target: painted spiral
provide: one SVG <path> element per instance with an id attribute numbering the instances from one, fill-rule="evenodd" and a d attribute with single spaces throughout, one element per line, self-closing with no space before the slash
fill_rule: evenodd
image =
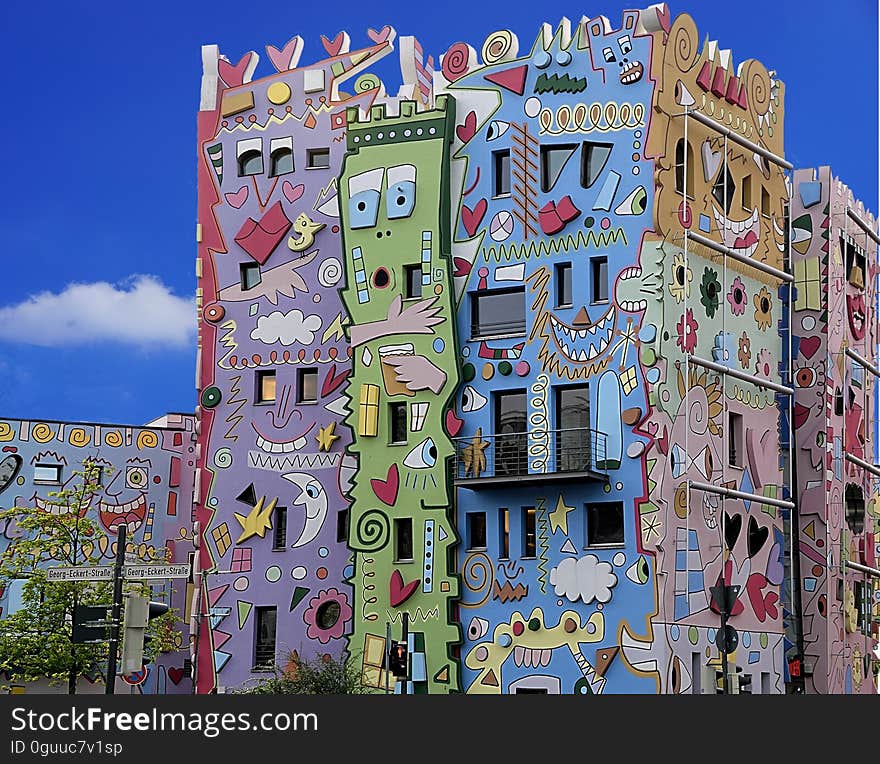
<path id="1" fill-rule="evenodd" d="M 136 442 L 137 447 L 140 451 L 145 448 L 154 448 L 158 446 L 158 436 L 153 431 L 143 430 L 138 435 Z"/>
<path id="2" fill-rule="evenodd" d="M 55 433 L 48 424 L 40 423 L 32 427 L 31 434 L 35 441 L 42 444 L 49 442 L 54 437 Z"/>
<path id="3" fill-rule="evenodd" d="M 4 421 L 5 422 L 0 422 L 0 442 L 7 442 L 15 438 L 15 434 L 14 430 L 9 423 Z"/>
<path id="4" fill-rule="evenodd" d="M 461 42 L 456 42 L 450 47 L 442 58 L 441 65 L 441 69 L 444 76 L 448 81 L 453 82 L 466 75 L 469 71 L 476 54 L 471 47 L 467 43 Z"/>
<path id="5" fill-rule="evenodd" d="M 756 60 L 748 61 L 745 76 L 748 104 L 749 109 L 756 117 L 767 114 L 770 108 L 772 94 L 769 74 L 764 66 Z"/>
<path id="6" fill-rule="evenodd" d="M 233 465 L 233 457 L 230 448 L 221 448 L 214 454 L 213 462 L 215 466 L 221 469 L 226 469 Z"/>
<path id="7" fill-rule="evenodd" d="M 365 73 L 356 79 L 354 86 L 355 93 L 364 93 L 379 89 L 382 87 L 382 83 L 378 76 L 372 73 Z"/>
<path id="8" fill-rule="evenodd" d="M 331 287 L 336 285 L 341 279 L 343 274 L 341 262 L 337 258 L 329 257 L 321 263 L 318 272 L 319 283 L 325 287 Z"/>
<path id="9" fill-rule="evenodd" d="M 695 23 L 688 15 L 683 14 L 676 19 L 673 29 L 670 31 L 671 43 L 667 43 L 666 50 L 671 50 L 675 66 L 682 72 L 687 72 L 693 67 L 699 57 L 699 38 Z"/>
<path id="10" fill-rule="evenodd" d="M 390 524 L 387 516 L 379 510 L 369 510 L 361 516 L 357 523 L 354 548 L 359 551 L 376 551 L 383 548 L 387 545 L 390 533 Z"/>
<path id="11" fill-rule="evenodd" d="M 515 59 L 518 53 L 518 40 L 515 34 L 508 30 L 500 30 L 490 34 L 486 39 L 483 45 L 481 53 L 483 63 L 486 65 L 493 65 L 505 61 Z"/>
<path id="12" fill-rule="evenodd" d="M 75 447 L 85 447 L 90 443 L 91 438 L 84 428 L 72 428 L 68 434 L 68 442 Z"/>
<path id="13" fill-rule="evenodd" d="M 104 441 L 105 445 L 116 448 L 122 446 L 123 440 L 121 433 L 117 430 L 112 430 L 106 433 L 105 432 Z"/>
<path id="14" fill-rule="evenodd" d="M 463 579 L 465 586 L 469 591 L 483 596 L 478 602 L 461 602 L 461 607 L 477 607 L 483 604 L 489 597 L 494 579 L 494 573 L 491 561 L 485 553 L 474 553 L 465 560 L 463 570 Z"/>

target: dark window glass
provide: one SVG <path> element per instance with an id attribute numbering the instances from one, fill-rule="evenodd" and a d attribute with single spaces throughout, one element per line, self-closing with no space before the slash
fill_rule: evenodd
<path id="1" fill-rule="evenodd" d="M 589 386 L 583 385 L 557 388 L 556 393 L 557 471 L 583 471 L 591 469 L 591 451 Z"/>
<path id="2" fill-rule="evenodd" d="M 262 153 L 257 150 L 249 150 L 242 153 L 238 158 L 239 172 L 239 176 L 248 176 L 262 174 L 263 170 Z"/>
<path id="3" fill-rule="evenodd" d="M 614 144 L 583 142 L 582 148 L 581 186 L 587 188 L 591 187 L 600 176 L 610 156 Z"/>
<path id="4" fill-rule="evenodd" d="M 682 137 L 676 144 L 675 155 L 675 184 L 676 192 L 680 193 L 685 192 L 685 142 Z M 694 169 L 693 152 L 688 142 L 686 153 L 686 160 L 687 172 L 686 174 L 687 186 L 686 192 L 688 196 L 693 196 L 694 188 Z"/>
<path id="5" fill-rule="evenodd" d="M 406 299 L 420 298 L 422 295 L 422 276 L 421 265 L 408 265 L 404 266 L 405 286 L 406 291 L 405 294 Z"/>
<path id="6" fill-rule="evenodd" d="M 763 216 L 769 217 L 771 213 L 771 206 L 770 197 L 769 193 L 766 188 L 762 186 L 761 193 L 761 212 Z"/>
<path id="7" fill-rule="evenodd" d="M 579 147 L 575 144 L 559 144 L 555 145 L 542 146 L 540 150 L 541 191 L 550 192 L 556 184 L 565 166 Z"/>
<path id="8" fill-rule="evenodd" d="M 338 511 L 337 516 L 337 541 L 341 543 L 347 541 L 349 529 L 349 514 L 347 509 Z"/>
<path id="9" fill-rule="evenodd" d="M 725 214 L 729 213 L 736 190 L 736 183 L 728 168 L 725 166 L 718 176 L 712 190 L 712 195 L 715 200 L 723 209 Z"/>
<path id="10" fill-rule="evenodd" d="M 330 156 L 329 149 L 323 148 L 318 149 L 309 149 L 307 152 L 307 168 L 311 169 L 324 168 L 328 168 Z"/>
<path id="11" fill-rule="evenodd" d="M 563 263 L 556 266 L 556 277 L 557 297 L 556 301 L 557 307 L 566 307 L 572 305 L 572 267 L 570 263 Z"/>
<path id="12" fill-rule="evenodd" d="M 729 412 L 728 418 L 729 428 L 728 436 L 729 464 L 732 466 L 742 466 L 743 450 L 743 422 L 742 415 L 733 412 Z"/>
<path id="13" fill-rule="evenodd" d="M 470 549 L 482 549 L 486 548 L 486 516 L 485 512 L 476 512 L 467 514 L 468 522 L 468 540 Z"/>
<path id="14" fill-rule="evenodd" d="M 273 607 L 257 607 L 255 622 L 255 653 L 254 666 L 260 668 L 273 668 L 275 663 L 276 633 L 277 609 Z"/>
<path id="15" fill-rule="evenodd" d="M 865 502 L 863 492 L 860 486 L 853 484 L 847 484 L 845 490 L 845 518 L 851 532 L 855 535 L 859 535 L 864 531 L 865 509 Z"/>
<path id="16" fill-rule="evenodd" d="M 273 516 L 274 527 L 273 536 L 273 549 L 283 549 L 286 547 L 287 515 L 287 508 L 276 506 Z"/>
<path id="17" fill-rule="evenodd" d="M 623 508 L 623 504 L 619 502 L 592 504 L 587 506 L 587 546 L 593 546 L 615 544 L 621 544 L 625 543 Z"/>
<path id="18" fill-rule="evenodd" d="M 526 394 L 524 390 L 495 393 L 495 441 L 494 446 L 495 472 L 496 476 L 507 475 L 521 475 L 527 473 L 527 427 Z"/>
<path id="19" fill-rule="evenodd" d="M 511 191 L 510 150 L 497 151 L 493 153 L 493 193 L 495 197 L 500 196 L 509 195 Z"/>
<path id="20" fill-rule="evenodd" d="M 407 403 L 390 403 L 389 407 L 391 435 L 390 439 L 392 444 L 399 444 L 406 443 L 408 438 L 407 415 Z"/>
<path id="21" fill-rule="evenodd" d="M 298 372 L 298 392 L 297 403 L 313 403 L 318 401 L 318 373 L 317 369 L 300 369 Z"/>
<path id="22" fill-rule="evenodd" d="M 595 257 L 590 259 L 591 268 L 592 290 L 592 303 L 608 302 L 609 298 L 608 275 L 608 264 L 607 257 Z"/>
<path id="23" fill-rule="evenodd" d="M 499 534 L 500 550 L 499 554 L 501 559 L 509 559 L 509 510 L 502 507 L 499 511 Z"/>
<path id="24" fill-rule="evenodd" d="M 283 147 L 277 149 L 270 154 L 270 176 L 277 176 L 290 173 L 294 171 L 293 151 L 287 147 Z"/>
<path id="25" fill-rule="evenodd" d="M 525 292 L 524 288 L 501 290 L 490 290 L 471 293 L 472 317 L 472 326 L 471 330 L 473 338 L 503 334 L 524 333 L 526 328 L 525 311 Z"/>
<path id="26" fill-rule="evenodd" d="M 522 556 L 528 558 L 536 556 L 536 510 L 532 507 L 522 508 L 523 551 Z"/>
<path id="27" fill-rule="evenodd" d="M 240 284 L 243 291 L 252 289 L 261 283 L 261 275 L 259 265 L 255 263 L 240 264 Z"/>
<path id="28" fill-rule="evenodd" d="M 412 518 L 398 518 L 394 520 L 395 530 L 395 561 L 413 561 L 413 549 Z"/>

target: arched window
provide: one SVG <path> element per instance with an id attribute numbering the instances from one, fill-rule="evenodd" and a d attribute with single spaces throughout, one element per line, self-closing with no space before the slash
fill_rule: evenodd
<path id="1" fill-rule="evenodd" d="M 689 141 L 686 145 L 684 138 L 677 140 L 675 151 L 675 188 L 678 193 L 682 193 L 686 191 L 689 196 L 693 196 L 694 184 L 694 163 L 693 152 Z M 686 189 L 685 186 L 685 166 L 686 168 Z M 686 147 L 686 162 L 685 159 L 685 145 Z"/>
<path id="2" fill-rule="evenodd" d="M 292 137 L 272 139 L 270 146 L 270 161 L 269 176 L 277 176 L 287 174 L 294 171 L 294 165 L 292 141 Z"/>
<path id="3" fill-rule="evenodd" d="M 247 150 L 239 156 L 238 160 L 239 168 L 239 176 L 248 176 L 262 174 L 263 168 L 262 153 L 257 150 Z"/>

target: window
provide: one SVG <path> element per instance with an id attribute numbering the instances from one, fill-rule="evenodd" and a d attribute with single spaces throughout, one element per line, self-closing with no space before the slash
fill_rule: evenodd
<path id="1" fill-rule="evenodd" d="M 752 208 L 751 183 L 751 176 L 747 175 L 742 179 L 741 194 L 741 205 L 744 210 L 751 212 Z"/>
<path id="2" fill-rule="evenodd" d="M 396 518 L 394 521 L 395 537 L 395 562 L 411 562 L 413 559 L 413 545 L 412 522 L 412 518 Z"/>
<path id="3" fill-rule="evenodd" d="M 770 197 L 769 193 L 766 188 L 762 186 L 761 193 L 761 214 L 766 217 L 769 217 L 771 213 L 771 208 Z"/>
<path id="4" fill-rule="evenodd" d="M 257 607 L 255 622 L 255 646 L 254 667 L 258 669 L 272 670 L 275 664 L 277 608 L 272 606 L 270 607 Z"/>
<path id="5" fill-rule="evenodd" d="M 275 506 L 274 514 L 273 550 L 282 550 L 286 548 L 287 514 L 287 508 Z"/>
<path id="6" fill-rule="evenodd" d="M 863 290 L 865 283 L 865 274 L 866 260 L 864 251 L 860 248 L 851 240 L 847 241 L 841 235 L 840 240 L 840 248 L 845 254 L 845 264 L 848 282 L 852 285 Z"/>
<path id="7" fill-rule="evenodd" d="M 244 291 L 252 289 L 261 283 L 261 275 L 259 265 L 255 263 L 246 263 L 240 265 L 240 283 L 242 291 Z"/>
<path id="8" fill-rule="evenodd" d="M 278 176 L 294 172 L 293 148 L 292 137 L 284 138 L 272 139 L 270 146 L 270 176 Z"/>
<path id="9" fill-rule="evenodd" d="M 845 490 L 845 516 L 846 522 L 851 532 L 855 535 L 861 534 L 864 530 L 865 510 L 865 503 L 862 488 L 855 484 L 847 484 Z"/>
<path id="10" fill-rule="evenodd" d="M 330 162 L 330 153 L 328 148 L 320 148 L 318 149 L 311 149 L 307 150 L 307 169 L 324 169 L 329 168 Z"/>
<path id="11" fill-rule="evenodd" d="M 597 303 L 608 302 L 609 298 L 608 277 L 608 266 L 607 257 L 594 257 L 590 259 L 592 286 L 592 296 L 591 303 Z"/>
<path id="12" fill-rule="evenodd" d="M 405 299 L 411 299 L 422 298 L 422 273 L 421 264 L 404 266 Z"/>
<path id="13" fill-rule="evenodd" d="M 495 290 L 485 290 L 471 294 L 472 322 L 471 330 L 472 338 L 478 338 L 497 335 L 524 333 L 526 329 L 525 308 L 525 287 L 519 288 Z"/>
<path id="14" fill-rule="evenodd" d="M 487 545 L 486 542 L 486 512 L 474 512 L 467 514 L 468 528 L 468 545 L 469 549 L 485 549 Z"/>
<path id="15" fill-rule="evenodd" d="M 406 444 L 408 438 L 407 415 L 407 404 L 398 402 L 389 404 L 390 436 L 390 444 Z"/>
<path id="16" fill-rule="evenodd" d="M 620 545 L 625 543 L 623 504 L 618 502 L 588 504 L 586 507 L 586 537 L 587 547 L 614 545 Z"/>
<path id="17" fill-rule="evenodd" d="M 835 416 L 843 416 L 843 396 L 842 392 L 839 388 L 835 390 L 834 396 L 835 410 Z"/>
<path id="18" fill-rule="evenodd" d="M 495 408 L 494 412 L 495 450 L 495 476 L 512 475 L 523 475 L 527 473 L 527 427 L 526 394 L 525 389 L 495 393 L 494 398 Z"/>
<path id="19" fill-rule="evenodd" d="M 298 386 L 297 403 L 316 403 L 318 399 L 318 372 L 316 368 L 298 369 Z"/>
<path id="20" fill-rule="evenodd" d="M 274 370 L 268 371 L 256 371 L 256 403 L 274 403 L 276 398 L 276 374 Z"/>
<path id="21" fill-rule="evenodd" d="M 517 687 L 514 694 L 549 694 L 548 689 L 544 688 L 532 687 Z"/>
<path id="22" fill-rule="evenodd" d="M 572 267 L 570 263 L 556 264 L 556 307 L 572 307 Z"/>
<path id="23" fill-rule="evenodd" d="M 499 536 L 500 548 L 499 557 L 502 559 L 509 559 L 509 511 L 506 507 L 499 509 Z"/>
<path id="24" fill-rule="evenodd" d="M 691 669 L 692 687 L 691 694 L 697 695 L 702 694 L 702 680 L 703 676 L 702 653 L 698 652 L 692 652 L 691 657 Z"/>
<path id="25" fill-rule="evenodd" d="M 724 210 L 725 214 L 729 214 L 732 204 L 736 189 L 736 184 L 726 164 L 720 173 L 713 186 L 712 193 L 713 197 L 720 207 Z"/>
<path id="26" fill-rule="evenodd" d="M 557 387 L 555 400 L 556 414 L 556 471 L 583 471 L 591 469 L 590 411 L 589 390 L 588 385 Z"/>
<path id="27" fill-rule="evenodd" d="M 493 152 L 493 195 L 496 197 L 505 196 L 509 196 L 511 192 L 511 174 L 510 149 Z"/>
<path id="28" fill-rule="evenodd" d="M 732 466 L 743 467 L 743 445 L 744 441 L 743 424 L 743 418 L 740 414 L 732 412 L 728 412 L 728 463 Z"/>
<path id="29" fill-rule="evenodd" d="M 47 464 L 37 463 L 34 468 L 33 482 L 37 484 L 60 484 L 62 475 L 62 466 L 55 464 Z"/>
<path id="30" fill-rule="evenodd" d="M 556 144 L 552 145 L 541 146 L 540 154 L 541 191 L 550 192 L 556 184 L 566 164 L 578 148 L 578 144 Z"/>
<path id="31" fill-rule="evenodd" d="M 587 188 L 591 187 L 600 176 L 609 159 L 613 144 L 585 142 L 582 145 L 581 183 L 582 187 Z"/>
<path id="32" fill-rule="evenodd" d="M 689 141 L 685 152 L 685 141 L 682 137 L 676 144 L 675 153 L 675 184 L 676 192 L 681 193 L 685 193 L 692 198 L 694 187 L 694 163 L 693 152 Z"/>
<path id="33" fill-rule="evenodd" d="M 527 507 L 522 509 L 522 518 L 523 550 L 522 557 L 527 558 L 532 558 L 536 557 L 536 511 L 534 507 Z"/>
<path id="34" fill-rule="evenodd" d="M 239 141 L 236 146 L 238 169 L 239 176 L 249 176 L 263 174 L 262 138 L 255 138 Z"/>
<path id="35" fill-rule="evenodd" d="M 337 542 L 343 543 L 347 541 L 349 530 L 349 513 L 347 509 L 342 509 L 337 514 Z"/>

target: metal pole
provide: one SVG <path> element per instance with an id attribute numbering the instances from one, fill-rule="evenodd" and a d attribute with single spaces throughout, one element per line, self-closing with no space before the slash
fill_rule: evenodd
<path id="1" fill-rule="evenodd" d="M 722 656 L 723 688 L 723 695 L 729 694 L 728 661 L 727 648 L 727 635 L 726 631 L 727 625 L 727 610 L 725 601 L 724 607 L 721 608 L 721 615 L 722 647 L 721 652 Z M 722 571 L 722 578 L 721 585 L 726 586 L 725 580 Z"/>
<path id="2" fill-rule="evenodd" d="M 106 681 L 105 694 L 110 695 L 115 694 L 115 683 L 117 668 L 117 659 L 123 599 L 123 567 L 125 563 L 125 552 L 127 523 L 120 523 L 117 527 L 117 549 L 114 573 L 114 591 L 111 615 L 111 635 L 109 644 L 108 667 Z"/>
<path id="3" fill-rule="evenodd" d="M 391 626 L 390 622 L 386 622 L 386 635 L 385 650 L 386 654 L 385 667 L 385 690 L 387 695 L 390 691 L 390 686 L 389 682 L 390 678 L 391 643 Z"/>
<path id="4" fill-rule="evenodd" d="M 408 642 L 409 622 L 408 624 L 409 618 L 407 611 L 402 614 L 402 640 L 407 649 L 407 668 L 405 677 L 402 684 L 401 694 L 405 695 L 408 694 L 408 683 L 410 679 L 410 670 L 411 660 Z"/>

